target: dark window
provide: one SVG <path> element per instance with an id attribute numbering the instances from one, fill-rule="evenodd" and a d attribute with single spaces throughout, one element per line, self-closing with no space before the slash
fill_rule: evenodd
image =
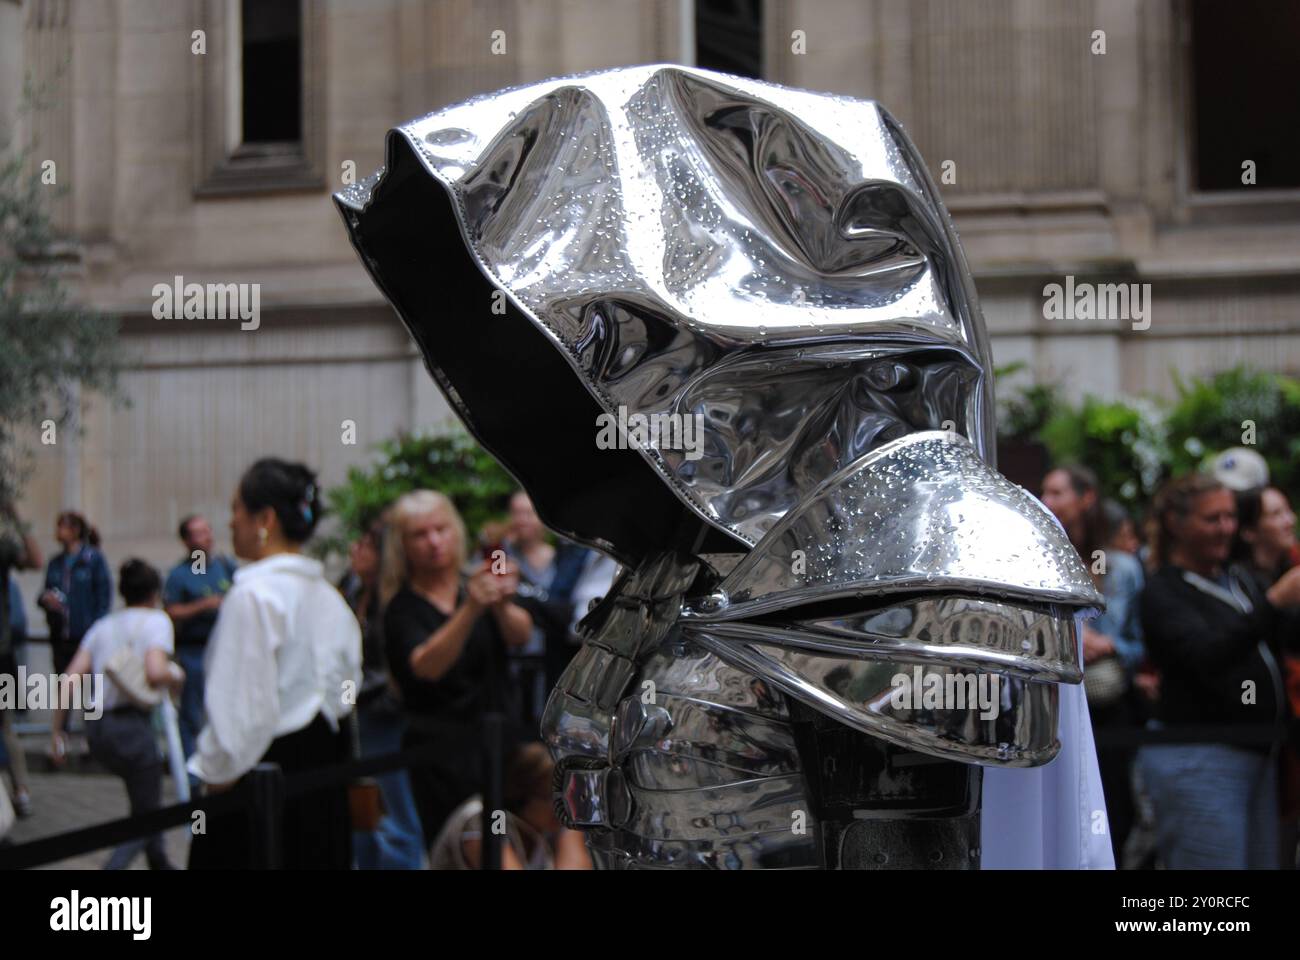
<path id="1" fill-rule="evenodd" d="M 1273 0 L 1192 0 L 1191 55 L 1195 184 L 1200 191 L 1300 188 L 1300 77 L 1296 52 L 1300 45 L 1300 4 Z M 1255 161 L 1255 186 L 1242 184 L 1244 160 Z"/>
<path id="2" fill-rule="evenodd" d="M 278 143 L 299 141 L 302 136 L 301 41 L 302 37 L 300 0 L 242 0 L 242 77 L 243 143 Z"/>
<path id="3" fill-rule="evenodd" d="M 762 0 L 695 0 L 696 63 L 699 67 L 761 79 L 763 58 L 762 13 Z"/>

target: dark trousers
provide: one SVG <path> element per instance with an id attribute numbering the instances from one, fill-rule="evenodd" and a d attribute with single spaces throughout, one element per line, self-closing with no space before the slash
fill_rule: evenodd
<path id="1" fill-rule="evenodd" d="M 471 724 L 432 721 L 428 718 L 410 714 L 402 743 L 403 750 L 432 743 L 437 744 L 435 758 L 431 761 L 412 765 L 409 769 L 410 780 L 426 844 L 433 845 L 451 813 L 468 798 L 484 791 L 484 728 L 481 723 Z M 537 739 L 536 733 L 519 723 L 506 722 L 502 734 L 502 762 L 506 766 L 514 749 L 520 744 Z"/>
<path id="2" fill-rule="evenodd" d="M 0 707 L 0 732 L 3 738 L 3 759 L 8 765 L 15 796 L 28 793 L 29 788 L 28 774 L 25 755 L 16 727 L 18 712 Z M 17 676 L 17 660 L 15 652 L 16 643 L 8 653 L 0 656 L 0 675 Z"/>
<path id="3" fill-rule="evenodd" d="M 66 673 L 67 669 L 81 642 L 80 638 L 74 639 L 63 638 L 56 640 L 51 638 L 51 651 L 53 668 L 55 673 L 60 675 Z M 84 715 L 80 709 L 75 709 L 65 712 L 65 730 L 71 732 L 82 729 L 84 722 Z"/>
<path id="4" fill-rule="evenodd" d="M 50 642 L 53 668 L 55 673 L 62 674 L 66 672 L 68 666 L 80 645 L 81 638 L 51 638 Z"/>
<path id="5" fill-rule="evenodd" d="M 1116 868 L 1122 868 L 1124 848 L 1136 817 L 1136 806 L 1134 798 L 1131 772 L 1135 757 L 1135 748 L 1126 746 L 1098 746 L 1097 753 L 1099 772 L 1104 794 Z M 1127 696 L 1102 709 L 1090 708 L 1094 735 L 1105 729 L 1128 729 L 1134 726 L 1134 711 Z"/>
<path id="6" fill-rule="evenodd" d="M 283 869 L 351 869 L 351 824 L 346 784 L 336 784 L 286 798 L 281 825 L 282 842 L 280 864 Z M 321 714 L 309 726 L 276 739 L 261 759 L 264 763 L 276 763 L 288 778 L 300 772 L 347 762 L 351 748 L 346 720 L 335 733 Z M 250 812 L 244 809 L 208 818 L 205 833 L 195 835 L 191 844 L 189 869 L 251 869 L 257 863 Z"/>
<path id="7" fill-rule="evenodd" d="M 205 648 L 198 646 L 179 646 L 175 657 L 185 671 L 185 680 L 178 711 L 178 723 L 183 752 L 187 760 L 194 755 L 198 736 L 204 724 L 204 705 L 203 701 L 205 682 L 204 659 Z M 197 779 L 191 776 L 191 786 L 197 786 Z"/>
<path id="8" fill-rule="evenodd" d="M 412 765 L 409 769 L 410 783 L 426 846 L 434 842 L 447 818 L 464 800 L 482 791 L 482 727 L 447 723 L 439 725 L 421 724 L 419 730 L 409 726 L 402 738 L 402 750 L 437 743 L 437 755 L 432 761 Z"/>
<path id="9" fill-rule="evenodd" d="M 123 780 L 128 794 L 131 816 L 135 817 L 158 809 L 161 805 L 163 766 L 148 714 L 140 710 L 130 708 L 105 713 L 100 719 L 86 722 L 86 734 L 89 748 L 93 757 L 111 772 Z M 146 838 L 129 841 L 115 849 L 105 869 L 124 869 L 143 850 L 151 869 L 170 868 L 165 851 L 162 834 L 154 834 Z"/>

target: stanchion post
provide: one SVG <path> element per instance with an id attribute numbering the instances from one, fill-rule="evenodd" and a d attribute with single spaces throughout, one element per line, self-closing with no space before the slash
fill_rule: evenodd
<path id="1" fill-rule="evenodd" d="M 481 815 L 481 870 L 500 870 L 502 859 L 502 843 L 505 838 L 493 830 L 496 811 L 504 809 L 503 741 L 504 717 L 499 711 L 491 710 L 483 715 L 484 741 L 483 745 L 484 775 L 483 807 Z"/>
<path id="2" fill-rule="evenodd" d="M 260 763 L 249 773 L 247 781 L 250 802 L 249 809 L 253 850 L 253 864 L 256 869 L 271 870 L 280 869 L 282 862 L 282 827 L 285 798 L 285 780 L 283 772 L 276 763 Z"/>

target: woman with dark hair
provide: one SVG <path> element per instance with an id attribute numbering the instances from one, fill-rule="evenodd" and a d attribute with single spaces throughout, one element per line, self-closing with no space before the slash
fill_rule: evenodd
<path id="1" fill-rule="evenodd" d="M 55 672 L 63 673 L 91 625 L 109 612 L 112 602 L 112 581 L 108 566 L 99 548 L 99 535 L 82 514 L 75 511 L 63 511 L 57 516 L 55 536 L 62 549 L 48 561 L 44 591 L 38 601 L 46 613 Z"/>
<path id="2" fill-rule="evenodd" d="M 212 793 L 228 790 L 260 762 L 276 763 L 287 775 L 347 761 L 351 745 L 345 722 L 361 682 L 361 633 L 356 619 L 336 589 L 324 577 L 321 563 L 300 553 L 322 515 L 315 475 L 303 465 L 269 458 L 257 461 L 243 474 L 232 502 L 230 527 L 235 554 L 250 563 L 237 570 L 210 640 L 205 697 L 207 720 L 188 768 Z M 340 783 L 287 798 L 284 808 L 279 865 L 287 869 L 349 868 L 351 864 L 350 824 L 346 786 Z M 247 868 L 255 863 L 249 814 L 242 810 L 209 818 L 206 832 L 193 837 L 189 868 Z"/>
<path id="3" fill-rule="evenodd" d="M 1106 610 L 1082 626 L 1085 692 L 1094 731 L 1131 727 L 1135 723 L 1131 694 L 1133 674 L 1144 655 L 1136 604 L 1144 582 L 1140 562 L 1128 553 L 1108 547 L 1111 532 L 1104 516 L 1097 479 L 1091 471 L 1076 465 L 1064 465 L 1049 472 L 1043 482 L 1043 502 L 1057 516 L 1106 599 Z M 1115 862 L 1122 865 L 1125 844 L 1135 816 L 1131 779 L 1133 752 L 1130 748 L 1098 746 L 1098 759 Z"/>
<path id="4" fill-rule="evenodd" d="M 48 561 L 44 590 L 37 602 L 45 610 L 54 671 L 57 675 L 64 673 L 90 627 L 111 610 L 113 585 L 107 562 L 99 549 L 100 541 L 98 533 L 82 514 L 69 510 L 57 515 L 55 535 L 62 549 Z M 55 710 L 52 717 L 61 725 L 66 721 L 66 711 Z M 63 754 L 53 753 L 50 758 L 57 766 L 64 762 Z"/>
<path id="5" fill-rule="evenodd" d="M 91 673 L 97 677 L 112 674 L 117 657 L 129 650 L 143 670 L 133 678 L 150 687 L 178 691 L 184 682 L 184 671 L 172 661 L 174 637 L 171 619 L 157 607 L 162 582 L 156 569 L 141 559 L 128 559 L 119 570 L 119 589 L 126 607 L 98 620 L 89 630 L 68 666 L 65 686 L 69 678 Z M 143 815 L 161 807 L 163 766 L 151 722 L 152 709 L 137 702 L 148 691 L 126 689 L 109 675 L 101 687 L 90 684 L 92 698 L 103 698 L 88 703 L 86 734 L 91 755 L 125 783 L 132 817 Z M 125 869 L 142 850 L 152 870 L 174 869 L 165 852 L 161 833 L 127 842 L 115 849 L 104 869 Z M 52 734 L 56 755 L 63 755 L 61 716 L 54 719 Z"/>
<path id="6" fill-rule="evenodd" d="M 1236 493 L 1237 519 L 1237 535 L 1233 543 L 1232 560 L 1254 576 L 1265 590 L 1300 561 L 1296 533 L 1296 517 L 1286 495 L 1278 488 L 1269 486 Z"/>
<path id="7" fill-rule="evenodd" d="M 504 550 L 519 570 L 520 588 L 514 602 L 532 615 L 534 626 L 529 642 L 521 648 L 510 650 L 510 668 L 521 695 L 521 721 L 535 729 L 539 727 L 549 692 L 580 647 L 569 640 L 569 627 L 574 615 L 571 598 L 590 549 L 565 541 L 553 546 L 527 492 L 521 489 L 510 496 L 509 519 Z"/>
<path id="8" fill-rule="evenodd" d="M 1295 532 L 1296 518 L 1286 495 L 1278 488 L 1269 486 L 1236 492 L 1238 528 L 1232 551 L 1232 559 L 1254 577 L 1261 590 L 1267 590 L 1289 570 L 1300 564 L 1300 549 Z M 1280 759 L 1281 792 L 1280 825 L 1283 866 L 1289 869 L 1296 866 L 1297 838 L 1300 833 L 1300 755 L 1293 745 L 1284 745 Z M 1284 650 L 1283 672 L 1287 698 L 1293 713 L 1300 712 L 1300 655 Z M 1300 608 L 1286 609 L 1286 635 L 1294 641 L 1300 634 Z"/>
<path id="9" fill-rule="evenodd" d="M 1128 509 L 1113 499 L 1107 499 L 1102 502 L 1102 510 L 1108 535 L 1106 548 L 1120 551 L 1139 559 L 1143 545 L 1139 536 L 1138 527 Z"/>
<path id="10" fill-rule="evenodd" d="M 363 641 L 362 686 L 357 699 L 358 755 L 363 758 L 399 752 L 405 724 L 400 699 L 391 680 L 383 636 L 382 608 L 379 599 L 385 523 L 379 518 L 349 547 L 349 569 L 339 583 L 339 589 L 361 625 Z M 382 811 L 373 830 L 354 830 L 353 843 L 356 866 L 360 869 L 420 869 L 424 856 L 422 833 L 407 769 L 398 769 L 375 775 L 382 801 Z"/>
<path id="11" fill-rule="evenodd" d="M 1229 558 L 1237 524 L 1234 494 L 1211 476 L 1193 473 L 1168 482 L 1154 500 L 1153 573 L 1141 598 L 1141 615 L 1148 651 L 1162 675 L 1157 725 L 1172 726 L 1272 728 L 1273 737 L 1239 745 L 1209 742 L 1146 745 L 1139 750 L 1139 763 L 1154 807 L 1159 851 L 1166 868 L 1278 868 L 1277 749 L 1290 711 L 1283 693 L 1278 661 L 1286 627 L 1281 609 L 1300 604 L 1300 568 L 1293 569 L 1266 590 Z"/>

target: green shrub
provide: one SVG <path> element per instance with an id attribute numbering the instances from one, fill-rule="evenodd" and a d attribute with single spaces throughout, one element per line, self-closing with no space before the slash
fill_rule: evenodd
<path id="1" fill-rule="evenodd" d="M 1104 495 L 1130 506 L 1145 505 L 1166 474 L 1168 447 L 1160 410 L 1152 402 L 1141 399 L 1106 401 L 1089 396 L 1077 408 L 1063 403 L 1039 434 L 1049 452 L 1052 464 L 1078 463 L 1096 472 Z"/>
<path id="2" fill-rule="evenodd" d="M 1300 381 L 1272 373 L 1237 367 L 1208 377 L 1193 378 L 1186 382 L 1174 372 L 1173 376 L 1178 395 L 1167 416 L 1170 452 L 1169 467 L 1174 474 L 1201 467 L 1206 458 L 1230 447 L 1252 446 L 1268 461 L 1272 483 L 1294 496 L 1300 476 L 1296 461 L 1300 456 Z M 1248 424 L 1254 424 L 1254 444 L 1244 442 Z"/>
<path id="3" fill-rule="evenodd" d="M 511 494 L 517 485 L 505 470 L 463 430 L 443 435 L 403 434 L 379 444 L 380 461 L 368 468 L 350 467 L 345 483 L 327 491 L 328 507 L 337 527 L 330 536 L 319 539 L 316 551 L 323 555 L 340 552 L 380 516 L 383 510 L 404 493 L 417 489 L 432 489 L 450 497 L 463 517 L 472 542 L 483 523 L 503 516 Z"/>
<path id="4" fill-rule="evenodd" d="M 1145 397 L 1107 401 L 1089 396 L 1076 406 L 1063 399 L 1057 384 L 1034 384 L 999 390 L 999 437 L 1003 440 L 1044 443 L 1053 465 L 1074 462 L 1095 470 L 1105 495 L 1133 508 L 1144 509 L 1164 478 L 1203 466 L 1206 458 L 1228 447 L 1243 446 L 1244 421 L 1254 423 L 1256 448 L 1268 461 L 1273 482 L 1294 497 L 1300 478 L 1300 380 L 1240 367 L 1216 375 L 1185 381 L 1173 375 L 1179 398 L 1163 408 Z M 462 513 L 472 538 L 486 521 L 502 517 L 515 484 L 503 468 L 462 430 L 445 435 L 402 434 L 379 445 L 380 460 L 369 468 L 351 468 L 345 483 L 326 492 L 336 529 L 317 544 L 319 553 L 340 552 L 402 493 L 423 487 L 447 494 Z M 999 380 L 1022 370 L 1025 364 L 1014 363 L 996 370 Z"/>
<path id="5" fill-rule="evenodd" d="M 998 438 L 1004 442 L 1032 442 L 1037 440 L 1044 427 L 1064 405 L 1059 385 L 1032 383 L 1027 385 L 1008 388 L 1000 385 L 997 389 L 998 409 Z M 1027 365 L 1020 360 L 995 369 L 995 380 L 1000 381 L 1025 369 Z"/>

